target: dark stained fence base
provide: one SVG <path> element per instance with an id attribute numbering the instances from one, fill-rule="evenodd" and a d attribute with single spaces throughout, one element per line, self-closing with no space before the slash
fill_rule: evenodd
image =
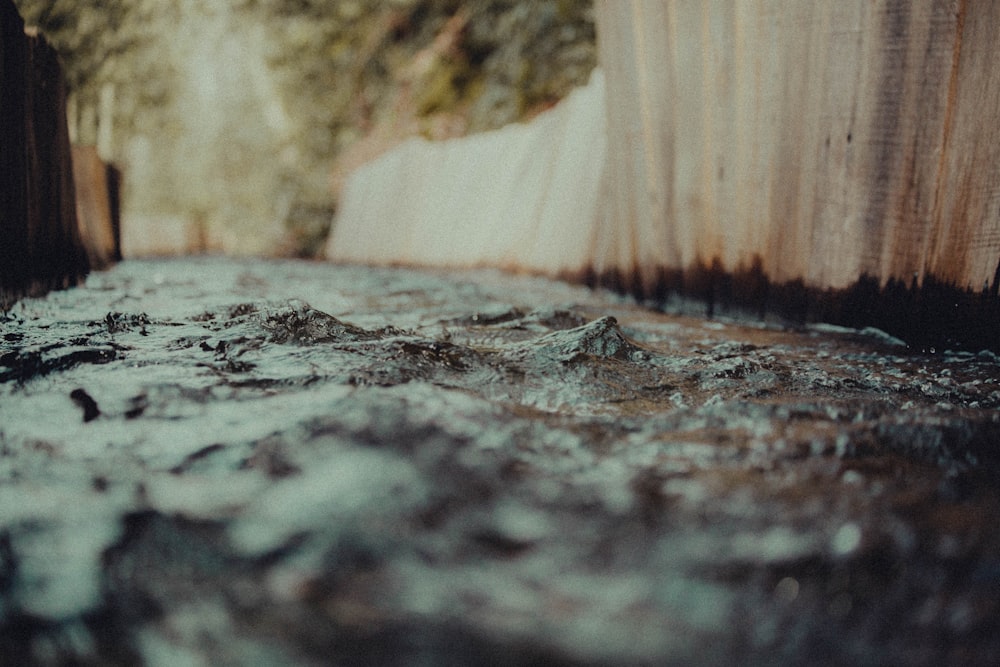
<path id="1" fill-rule="evenodd" d="M 777 283 L 771 281 L 758 263 L 745 270 L 726 273 L 718 263 L 696 265 L 685 271 L 660 270 L 650 279 L 618 271 L 598 272 L 591 270 L 563 277 L 572 281 L 629 294 L 641 302 L 667 311 L 709 317 L 721 316 L 770 322 L 793 326 L 811 323 L 826 323 L 858 329 L 874 327 L 904 341 L 912 352 L 930 353 L 954 350 L 1000 352 L 1000 264 L 992 283 L 978 291 L 959 288 L 929 276 L 920 284 L 890 280 L 884 286 L 876 279 L 866 275 L 845 289 L 823 289 L 808 287 L 800 281 Z"/>

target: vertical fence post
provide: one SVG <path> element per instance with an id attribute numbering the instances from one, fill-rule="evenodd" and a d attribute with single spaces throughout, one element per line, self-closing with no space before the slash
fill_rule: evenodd
<path id="1" fill-rule="evenodd" d="M 25 34 L 22 20 L 10 0 L 0 0 L 0 165 L 0 306 L 7 307 L 19 296 L 75 284 L 90 268 L 78 225 L 66 111 L 66 84 L 57 55 L 41 36 Z"/>

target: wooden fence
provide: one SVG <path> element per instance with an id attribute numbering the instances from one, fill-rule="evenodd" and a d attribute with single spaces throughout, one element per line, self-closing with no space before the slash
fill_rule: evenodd
<path id="1" fill-rule="evenodd" d="M 6 309 L 21 296 L 76 284 L 91 268 L 102 268 L 120 258 L 118 238 L 120 172 L 99 160 L 92 148 L 71 148 L 66 117 L 67 92 L 61 65 L 56 52 L 38 34 L 28 34 L 15 6 L 8 0 L 0 0 L 0 308 Z"/>
<path id="2" fill-rule="evenodd" d="M 333 259 L 390 263 L 499 264 L 613 286 L 662 305 L 715 314 L 729 312 L 796 321 L 821 320 L 853 326 L 875 326 L 897 334 L 920 347 L 1000 348 L 1000 1 L 848 0 L 826 3 L 773 0 L 686 2 L 678 0 L 595 0 L 600 60 L 604 76 L 605 122 L 577 122 L 589 115 L 562 113 L 566 127 L 541 133 L 535 145 L 513 147 L 525 134 L 500 131 L 474 151 L 460 142 L 401 160 L 390 154 L 349 178 L 328 252 Z M 469 220 L 494 220 L 493 203 L 508 198 L 535 202 L 570 201 L 562 217 L 550 211 L 533 226 L 516 219 L 478 229 Z M 524 169 L 534 155 L 561 178 L 474 178 L 469 172 L 494 173 Z M 592 179 L 567 176 L 574 169 L 589 174 L 601 159 L 598 193 L 552 189 L 588 186 Z M 606 146 L 604 153 L 567 148 L 566 137 L 586 146 Z M 464 249 L 484 247 L 488 247 L 470 262 Z M 408 188 L 419 180 L 438 184 L 432 189 Z M 359 220 L 373 205 L 379 214 Z M 451 172 L 427 177 L 438 168 Z"/>
<path id="3" fill-rule="evenodd" d="M 65 112 L 66 90 L 57 56 L 41 37 L 25 34 L 23 22 L 11 3 L 5 0 L 0 3 L 0 217 L 0 302 L 7 306 L 17 295 L 72 284 L 87 272 L 89 266 L 77 225 L 71 158 Z"/>
<path id="4" fill-rule="evenodd" d="M 776 0 L 688 3 L 671 0 L 597 1 L 600 59 L 607 74 L 609 146 L 603 207 L 596 213 L 592 277 L 659 298 L 672 294 L 690 294 L 715 306 L 882 327 L 923 343 L 997 346 L 1000 335 L 997 295 L 1000 281 L 1000 2 L 856 0 L 822 3 Z"/>

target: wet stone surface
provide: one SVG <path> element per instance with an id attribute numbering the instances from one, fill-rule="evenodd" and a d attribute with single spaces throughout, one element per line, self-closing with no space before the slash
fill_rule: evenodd
<path id="1" fill-rule="evenodd" d="M 946 353 L 918 357 L 884 335 L 819 327 L 797 332 L 649 313 L 614 296 L 555 283 L 488 272 L 445 274 L 296 263 L 191 259 L 125 263 L 79 288 L 22 303 L 0 318 L 0 664 L 436 664 L 841 664 L 959 665 L 1000 663 L 1000 364 L 993 354 Z"/>

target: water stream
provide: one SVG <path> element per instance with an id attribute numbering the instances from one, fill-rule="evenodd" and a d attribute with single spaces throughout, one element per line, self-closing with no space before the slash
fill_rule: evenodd
<path id="1" fill-rule="evenodd" d="M 995 482 L 1000 458 L 1000 361 L 990 353 L 917 356 L 886 335 L 822 327 L 793 330 L 654 313 L 617 296 L 550 281 L 489 271 L 450 273 L 275 261 L 194 258 L 127 262 L 75 289 L 21 302 L 0 321 L 0 664 L 226 664 L 802 664 L 988 664 L 1000 658 L 1000 499 Z"/>

